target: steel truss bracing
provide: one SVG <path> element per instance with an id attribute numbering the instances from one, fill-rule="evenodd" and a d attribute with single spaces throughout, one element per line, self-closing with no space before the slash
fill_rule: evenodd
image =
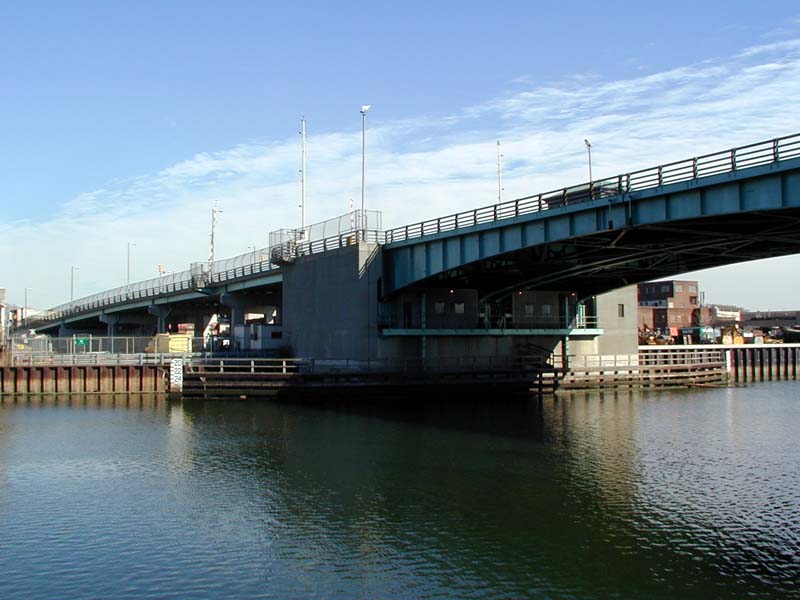
<path id="1" fill-rule="evenodd" d="M 585 297 L 627 285 L 695 270 L 800 252 L 800 208 L 774 212 L 758 211 L 745 216 L 733 215 L 628 228 L 527 248 L 475 263 L 442 274 L 439 279 L 452 287 L 473 287 L 478 289 L 483 301 L 490 301 L 522 289 L 553 289 L 572 290 Z"/>
<path id="2" fill-rule="evenodd" d="M 544 207 L 529 213 L 483 222 L 478 219 L 472 225 L 389 243 L 384 250 L 388 296 L 407 287 L 443 286 L 477 288 L 482 300 L 492 300 L 520 289 L 553 289 L 574 291 L 584 297 L 654 278 L 674 276 L 689 271 L 800 252 L 800 157 L 794 151 L 789 158 L 779 158 L 743 168 L 741 163 L 731 162 L 727 171 L 636 191 L 609 196 L 585 198 L 583 202 Z M 778 141 L 764 144 L 766 148 L 780 148 Z M 790 152 L 774 152 L 773 157 L 786 157 Z M 733 150 L 723 156 L 742 156 Z M 427 224 L 420 231 L 431 229 Z"/>

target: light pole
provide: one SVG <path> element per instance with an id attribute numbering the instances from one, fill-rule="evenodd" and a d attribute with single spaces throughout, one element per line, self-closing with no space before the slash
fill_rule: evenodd
<path id="1" fill-rule="evenodd" d="M 502 161 L 503 155 L 501 152 L 501 144 L 499 140 L 497 142 L 497 165 L 498 187 L 498 204 L 502 202 L 502 194 L 503 190 L 502 177 Z"/>
<path id="2" fill-rule="evenodd" d="M 28 292 L 32 289 L 25 286 L 24 291 L 24 298 L 23 319 L 23 323 L 27 331 L 28 315 Z"/>
<path id="3" fill-rule="evenodd" d="M 362 162 L 361 185 L 361 216 L 362 242 L 365 235 L 366 226 L 365 201 L 365 128 L 367 111 L 371 108 L 371 105 L 367 104 L 361 106 L 360 112 L 362 116 Z"/>
<path id="4" fill-rule="evenodd" d="M 137 244 L 128 241 L 127 246 L 127 283 L 129 286 L 130 282 L 131 259 L 131 246 L 135 246 Z"/>
<path id="5" fill-rule="evenodd" d="M 303 239 L 307 238 L 306 233 L 306 121 L 304 115 L 301 119 L 301 129 L 300 133 L 301 137 L 301 216 L 301 229 Z"/>
<path id="6" fill-rule="evenodd" d="M 78 268 L 80 267 L 72 266 L 71 265 L 70 286 L 70 301 L 72 302 L 74 299 L 74 289 L 75 271 L 80 269 Z"/>
<path id="7" fill-rule="evenodd" d="M 584 140 L 587 150 L 588 154 L 589 172 L 589 180 L 590 186 L 593 179 L 592 176 L 592 171 L 591 150 L 592 146 L 591 142 L 587 139 Z"/>
<path id="8" fill-rule="evenodd" d="M 215 234 L 217 214 L 224 212 L 217 208 L 216 200 L 212 206 L 211 234 L 210 239 L 209 272 L 209 276 L 213 274 L 214 263 L 215 259 Z"/>

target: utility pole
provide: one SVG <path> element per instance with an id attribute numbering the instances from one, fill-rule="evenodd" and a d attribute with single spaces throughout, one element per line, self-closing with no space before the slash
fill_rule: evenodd
<path id="1" fill-rule="evenodd" d="M 502 182 L 502 161 L 503 155 L 501 152 L 501 144 L 499 140 L 497 142 L 497 166 L 498 188 L 498 204 L 502 202 L 502 194 L 504 190 Z"/>
<path id="2" fill-rule="evenodd" d="M 365 209 L 365 140 L 366 116 L 367 112 L 371 107 L 371 105 L 367 104 L 362 106 L 360 112 L 362 116 L 362 162 L 361 185 L 361 232 L 362 241 L 365 241 L 366 229 L 367 225 Z"/>
<path id="3" fill-rule="evenodd" d="M 304 115 L 301 119 L 301 129 L 300 133 L 301 137 L 301 203 L 301 223 L 302 239 L 306 239 L 306 220 L 307 216 L 306 197 L 306 121 Z"/>
<path id="4" fill-rule="evenodd" d="M 223 211 L 217 208 L 216 200 L 213 202 L 211 214 L 211 227 L 210 244 L 209 267 L 209 274 L 213 274 L 215 258 L 215 234 L 217 215 L 218 213 L 222 213 Z"/>
<path id="5" fill-rule="evenodd" d="M 351 232 L 356 230 L 356 225 L 355 221 L 356 215 L 355 215 L 353 199 L 351 197 L 349 200 L 350 223 Z"/>
<path id="6" fill-rule="evenodd" d="M 131 257 L 131 246 L 135 246 L 137 244 L 128 241 L 127 246 L 127 285 L 130 285 Z"/>
<path id="7" fill-rule="evenodd" d="M 24 291 L 24 298 L 23 319 L 23 323 L 27 331 L 28 317 L 28 292 L 32 289 L 25 286 Z"/>
<path id="8" fill-rule="evenodd" d="M 590 187 L 593 180 L 592 173 L 592 167 L 591 152 L 592 144 L 588 139 L 584 139 L 588 154 L 589 174 L 589 179 Z"/>

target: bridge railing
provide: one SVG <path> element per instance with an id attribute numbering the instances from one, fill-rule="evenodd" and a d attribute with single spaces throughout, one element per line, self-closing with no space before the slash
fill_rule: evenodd
<path id="1" fill-rule="evenodd" d="M 422 326 L 421 314 L 403 315 L 398 306 L 381 304 L 378 311 L 378 323 L 381 330 L 424 330 L 428 331 L 445 330 L 468 330 L 473 331 L 525 329 L 530 330 L 591 330 L 600 328 L 599 318 L 595 315 L 543 316 L 515 316 L 510 313 L 495 315 L 482 313 L 468 317 L 464 315 L 440 315 L 432 314 L 427 317 L 425 327 Z"/>
<path id="2" fill-rule="evenodd" d="M 800 133 L 782 137 L 683 160 L 535 195 L 457 213 L 391 229 L 385 232 L 386 243 L 392 243 L 472 226 L 516 217 L 562 206 L 570 205 L 600 198 L 608 198 L 631 192 L 656 188 L 666 185 L 735 171 L 788 159 L 800 157 Z"/>
<path id="3" fill-rule="evenodd" d="M 381 358 L 361 360 L 351 359 L 306 359 L 299 372 L 311 374 L 380 373 L 414 375 L 432 373 L 453 373 L 489 371 L 516 371 L 522 373 L 543 368 L 552 368 L 548 356 L 515 356 L 476 355 L 472 356 L 440 356 L 421 358 Z"/>
<path id="4" fill-rule="evenodd" d="M 38 313 L 29 319 L 26 328 L 35 328 L 74 315 L 115 305 L 214 286 L 218 284 L 275 270 L 281 267 L 271 260 L 274 247 L 265 247 L 229 258 L 207 263 L 193 263 L 188 270 L 168 274 L 118 287 L 68 302 Z M 365 211 L 355 210 L 345 215 L 309 226 L 300 239 L 292 243 L 291 253 L 293 257 L 322 252 L 361 241 L 381 243 L 385 242 L 381 228 L 382 216 L 380 211 Z"/>
<path id="5" fill-rule="evenodd" d="M 354 230 L 322 239 L 299 243 L 293 249 L 294 255 L 299 256 L 326 251 L 361 241 L 380 243 L 396 242 L 512 218 L 549 209 L 662 186 L 793 158 L 800 157 L 800 133 L 783 137 L 586 183 L 453 214 L 388 230 Z M 271 249 L 267 247 L 212 263 L 195 263 L 189 270 L 173 273 L 115 288 L 53 307 L 34 316 L 27 322 L 27 327 L 35 328 L 70 316 L 119 304 L 192 290 L 277 269 L 269 259 Z M 356 223 L 360 223 L 359 211 L 355 211 Z"/>

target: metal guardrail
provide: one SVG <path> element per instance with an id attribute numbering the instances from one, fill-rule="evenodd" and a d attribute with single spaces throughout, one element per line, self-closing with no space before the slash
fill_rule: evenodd
<path id="1" fill-rule="evenodd" d="M 487 355 L 485 356 L 450 356 L 419 358 L 391 358 L 360 360 L 350 359 L 306 359 L 301 369 L 303 373 L 315 374 L 402 373 L 458 372 L 504 370 L 524 371 L 548 365 L 552 356 L 501 356 Z"/>
<path id="2" fill-rule="evenodd" d="M 173 359 L 179 358 L 189 361 L 202 358 L 201 354 L 167 353 L 147 354 L 143 353 L 127 354 L 94 353 L 80 354 L 46 354 L 31 353 L 27 354 L 17 355 L 12 356 L 11 366 L 43 366 L 56 367 L 97 365 L 110 366 L 136 366 L 140 365 L 159 366 L 168 366 Z"/>
<path id="3" fill-rule="evenodd" d="M 31 316 L 28 320 L 27 327 L 33 329 L 66 317 L 133 301 L 166 296 L 185 291 L 192 291 L 247 277 L 280 269 L 280 265 L 273 264 L 270 260 L 272 248 L 265 248 L 258 252 L 251 252 L 223 261 L 216 261 L 214 269 L 206 270 L 204 264 L 189 270 L 112 289 L 51 308 Z M 383 243 L 383 232 L 367 230 L 344 233 L 326 239 L 298 243 L 291 252 L 293 257 L 305 256 L 353 244 L 358 240 L 377 243 Z"/>
<path id="4" fill-rule="evenodd" d="M 421 319 L 417 314 L 411 322 L 407 322 L 398 310 L 385 310 L 379 316 L 378 326 L 382 329 L 393 329 L 397 330 L 416 329 L 435 330 L 439 329 L 456 330 L 460 329 L 479 330 L 529 329 L 552 330 L 572 329 L 577 330 L 587 330 L 600 328 L 600 323 L 598 317 L 593 315 L 567 318 L 559 317 L 519 317 L 515 320 L 512 314 L 498 316 L 465 318 L 465 316 L 451 315 L 444 316 L 434 315 L 427 318 L 427 325 L 422 328 Z"/>
<path id="5" fill-rule="evenodd" d="M 392 229 L 385 231 L 385 243 L 397 242 L 529 214 L 552 208 L 570 205 L 600 198 L 612 197 L 631 192 L 657 188 L 664 185 L 732 172 L 742 169 L 771 163 L 800 156 L 800 133 L 778 138 L 615 176 L 582 184 L 479 208 Z"/>
<path id="6" fill-rule="evenodd" d="M 661 186 L 775 162 L 800 156 L 800 133 L 624 174 L 458 213 L 384 231 L 358 229 L 322 239 L 297 244 L 293 251 L 296 257 L 327 251 L 354 243 L 359 240 L 382 244 L 396 242 L 539 212 L 544 210 Z M 197 263 L 189 270 L 115 288 L 54 307 L 32 317 L 26 326 L 34 328 L 68 316 L 140 299 L 147 299 L 205 287 L 277 269 L 270 261 L 270 247 L 213 263 L 206 271 L 204 263 Z M 358 211 L 353 211 L 359 224 Z"/>
<path id="7" fill-rule="evenodd" d="M 27 365 L 40 366 L 160 364 L 166 364 L 173 358 L 184 358 L 186 362 L 219 358 L 243 358 L 240 353 L 222 351 L 221 356 L 218 346 L 219 338 L 183 337 L 167 351 L 166 347 L 156 345 L 156 339 L 152 336 L 121 336 L 115 337 L 84 335 L 75 335 L 67 337 L 40 336 L 16 336 L 12 338 L 8 354 L 10 365 Z M 246 359 L 258 354 L 245 354 Z"/>
<path id="8" fill-rule="evenodd" d="M 187 373 L 265 374 L 295 374 L 301 371 L 309 362 L 304 359 L 282 358 L 190 358 L 185 363 Z"/>
<path id="9" fill-rule="evenodd" d="M 170 295 L 184 291 L 191 291 L 228 281 L 270 271 L 279 268 L 269 262 L 269 249 L 265 248 L 257 256 L 257 260 L 253 261 L 253 251 L 218 263 L 230 263 L 231 267 L 224 270 L 206 270 L 196 268 L 115 288 L 54 307 L 32 316 L 28 321 L 27 327 L 34 328 L 68 316 L 132 301 Z M 254 262 L 245 262 L 249 259 Z"/>

